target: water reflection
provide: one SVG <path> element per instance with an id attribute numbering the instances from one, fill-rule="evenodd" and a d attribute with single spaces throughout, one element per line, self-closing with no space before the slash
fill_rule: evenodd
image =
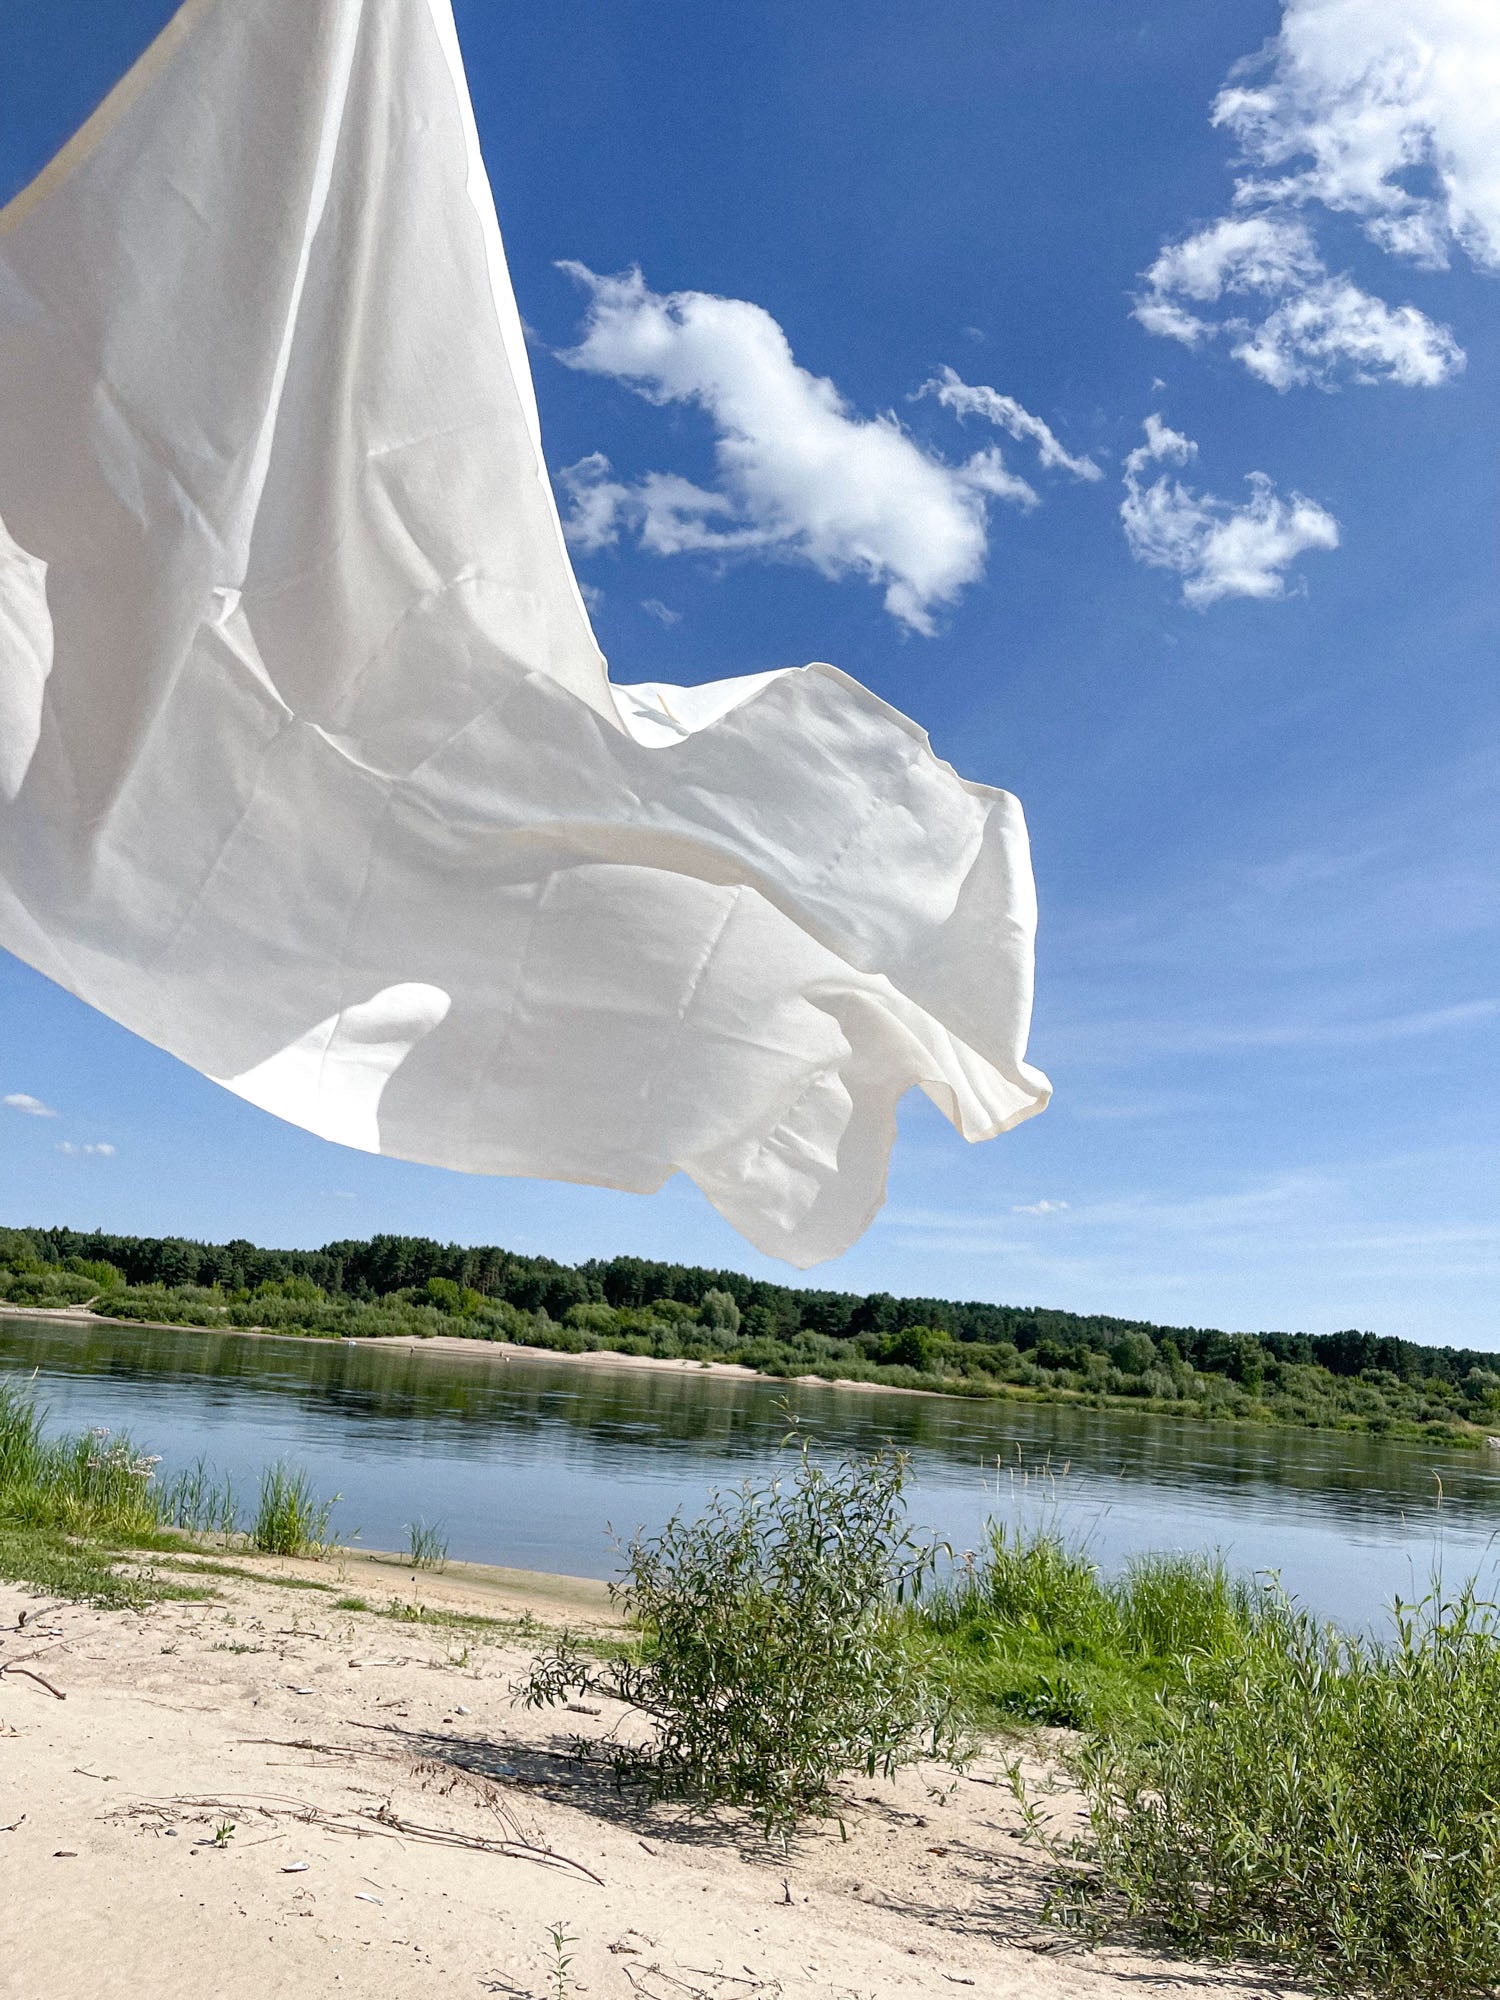
<path id="1" fill-rule="evenodd" d="M 626 1533 L 774 1461 L 789 1405 L 831 1452 L 890 1439 L 912 1451 L 918 1475 L 912 1512 L 963 1548 L 977 1541 L 985 1515 L 1051 1506 L 1108 1561 L 1144 1547 L 1221 1547 L 1243 1568 L 1271 1568 L 1324 1613 L 1363 1625 L 1393 1593 L 1420 1590 L 1438 1561 L 1450 1579 L 1485 1566 L 1499 1513 L 1500 1469 L 1487 1457 L 1345 1435 L 853 1391 L 679 1373 L 321 1342 L 0 1319 L 0 1371 L 38 1371 L 38 1392 L 57 1426 L 128 1428 L 175 1467 L 203 1454 L 247 1489 L 266 1460 L 285 1453 L 306 1464 L 323 1490 L 343 1493 L 338 1526 L 374 1546 L 397 1547 L 411 1518 L 443 1519 L 454 1556 L 593 1575 L 610 1573 L 609 1523 Z M 1024 1474 L 1049 1463 L 1059 1476 L 1039 1481 Z"/>

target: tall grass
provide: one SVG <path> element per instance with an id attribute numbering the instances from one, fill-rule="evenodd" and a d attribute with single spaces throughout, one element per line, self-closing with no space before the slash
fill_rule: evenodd
<path id="1" fill-rule="evenodd" d="M 65 1595 L 86 1596 L 105 1603 L 141 1601 L 139 1580 L 119 1573 L 115 1565 L 121 1552 L 172 1548 L 184 1535 L 235 1538 L 240 1514 L 233 1489 L 201 1460 L 169 1481 L 158 1480 L 159 1457 L 139 1451 L 128 1436 L 98 1428 L 62 1439 L 45 1436 L 42 1414 L 24 1387 L 0 1380 L 0 1573 Z M 315 1498 L 303 1473 L 279 1464 L 264 1475 L 250 1541 L 258 1548 L 285 1554 L 323 1553 L 333 1504 Z M 164 1594 L 159 1584 L 146 1594 Z"/>
<path id="2" fill-rule="evenodd" d="M 448 1552 L 448 1540 L 442 1531 L 441 1523 L 430 1523 L 419 1519 L 407 1524 L 407 1558 L 413 1568 L 420 1568 L 440 1570 L 446 1567 Z"/>
<path id="3" fill-rule="evenodd" d="M 1080 1788 L 1087 1829 L 1075 1842 L 1048 1842 L 1057 1870 L 1051 1913 L 1063 1923 L 1144 1931 L 1200 1957 L 1256 1957 L 1336 1995 L 1476 2000 L 1500 1990 L 1500 1614 L 1468 1588 L 1395 1609 L 1389 1638 L 1354 1637 L 1313 1618 L 1273 1586 L 1236 1580 L 1217 1559 L 1170 1555 L 1137 1556 L 1112 1578 L 1052 1527 L 1021 1531 L 993 1525 L 982 1557 L 921 1608 L 915 1627 L 945 1654 L 972 1713 L 1070 1725 L 1077 1732 L 1062 1757 Z"/>
<path id="4" fill-rule="evenodd" d="M 928 1597 L 913 1620 L 914 1636 L 935 1641 L 971 1714 L 980 1722 L 1014 1720 L 1075 1728 L 1118 1728 L 1143 1715 L 1157 1694 L 1182 1682 L 1192 1662 L 1234 1656 L 1253 1627 L 1261 1594 L 1256 1587 L 1233 1578 L 1219 1559 L 1195 1555 L 1152 1555 L 1135 1558 L 1114 1579 L 1106 1579 L 1087 1551 L 1052 1526 L 1018 1528 L 991 1522 L 983 1551 L 947 1586 Z"/>
<path id="5" fill-rule="evenodd" d="M 280 1460 L 263 1471 L 256 1511 L 249 1533 L 252 1544 L 260 1552 L 292 1557 L 325 1555 L 330 1545 L 329 1523 L 339 1496 L 323 1501 L 314 1494 L 305 1472 Z"/>
<path id="6" fill-rule="evenodd" d="M 117 1573 L 114 1552 L 123 1546 L 150 1546 L 163 1538 L 163 1496 L 155 1489 L 155 1458 L 139 1453 L 128 1439 L 97 1430 L 57 1441 L 44 1436 L 40 1414 L 25 1391 L 0 1381 L 0 1574 L 57 1594 L 108 1604 L 140 1603 L 152 1595 L 200 1593 L 154 1585 Z"/>
<path id="7" fill-rule="evenodd" d="M 157 1457 L 140 1454 L 127 1437 L 99 1429 L 66 1439 L 45 1439 L 39 1414 L 28 1397 L 8 1385 L 0 1384 L 0 1517 L 18 1528 L 58 1530 L 83 1537 L 106 1531 L 130 1537 L 148 1534 L 162 1526 L 161 1496 L 153 1489 Z"/>
<path id="8" fill-rule="evenodd" d="M 206 1460 L 200 1457 L 193 1465 L 175 1476 L 162 1495 L 163 1523 L 192 1534 L 215 1536 L 227 1542 L 237 1533 L 239 1519 L 239 1506 L 232 1483 L 226 1478 L 214 1474 Z"/>

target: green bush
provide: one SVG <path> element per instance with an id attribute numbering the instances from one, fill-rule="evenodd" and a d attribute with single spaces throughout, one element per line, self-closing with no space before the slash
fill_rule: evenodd
<path id="1" fill-rule="evenodd" d="M 731 1338 L 739 1333 L 741 1325 L 741 1314 L 739 1306 L 732 1294 L 722 1288 L 711 1288 L 705 1292 L 699 1311 L 700 1324 L 705 1328 Z"/>
<path id="2" fill-rule="evenodd" d="M 1468 1589 L 1448 1601 L 1436 1593 L 1417 1609 L 1397 1607 L 1395 1638 L 1383 1644 L 1349 1636 L 1319 1624 L 1283 1600 L 1265 1601 L 1235 1657 L 1201 1664 L 1172 1699 L 1158 1702 L 1150 1729 L 1128 1739 L 1094 1736 L 1075 1761 L 1088 1806 L 1089 1835 L 1072 1858 L 1084 1870 L 1058 1898 L 1059 1914 L 1098 1921 L 1116 1913 L 1199 1955 L 1256 1955 L 1308 1978 L 1329 1993 L 1449 2000 L 1492 1993 L 1500 1983 L 1500 1644 L 1494 1612 Z"/>
<path id="3" fill-rule="evenodd" d="M 619 1782 L 641 1784 L 652 1794 L 749 1806 L 769 1834 L 788 1835 L 804 1817 L 836 1812 L 835 1780 L 855 1767 L 871 1775 L 952 1745 L 950 1703 L 938 1677 L 907 1643 L 900 1606 L 929 1576 L 936 1552 L 910 1535 L 904 1512 L 905 1458 L 891 1451 L 820 1468 L 803 1448 L 789 1479 L 713 1497 L 702 1519 L 674 1518 L 658 1536 L 631 1542 L 615 1595 L 641 1633 L 640 1655 L 598 1662 L 565 1637 L 554 1652 L 535 1661 L 523 1698 L 540 1707 L 586 1692 L 622 1701 L 651 1720 L 655 1733 L 646 1746 L 612 1744 L 604 1751 Z"/>
<path id="4" fill-rule="evenodd" d="M 14 1269 L 0 1272 L 0 1294 L 11 1304 L 49 1309 L 86 1303 L 99 1293 L 100 1285 L 78 1274 L 58 1270 L 18 1271 Z"/>
<path id="5" fill-rule="evenodd" d="M 113 1264 L 102 1260 L 90 1260 L 74 1257 L 68 1259 L 64 1267 L 67 1271 L 91 1283 L 94 1292 L 113 1292 L 124 1286 L 125 1280 L 123 1272 Z"/>

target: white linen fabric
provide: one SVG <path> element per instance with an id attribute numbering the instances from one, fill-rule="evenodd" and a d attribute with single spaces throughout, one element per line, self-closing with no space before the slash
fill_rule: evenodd
<path id="1" fill-rule="evenodd" d="M 688 689 L 611 686 L 568 562 L 541 452 L 536 406 L 448 0 L 192 0 L 48 170 L 0 215 L 0 943 L 94 1006 L 270 1112 L 344 1144 L 471 1172 L 536 1175 L 650 1192 L 680 1168 L 753 1244 L 802 1266 L 847 1248 L 880 1206 L 898 1098 L 915 1083 L 973 1140 L 1041 1110 L 1050 1086 L 1023 1058 L 1031 1002 L 1034 898 L 1024 820 L 1013 797 L 958 778 L 914 724 L 825 664 Z"/>

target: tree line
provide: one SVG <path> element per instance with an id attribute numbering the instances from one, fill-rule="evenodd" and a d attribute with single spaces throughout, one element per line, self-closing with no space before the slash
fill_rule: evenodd
<path id="1" fill-rule="evenodd" d="M 1464 1387 L 1476 1373 L 1500 1383 L 1500 1354 L 1429 1344 L 1353 1329 L 1324 1334 L 1275 1331 L 1247 1333 L 1037 1307 L 786 1286 L 734 1272 L 625 1256 L 570 1265 L 493 1246 L 470 1246 L 396 1234 L 334 1241 L 314 1250 L 265 1249 L 239 1238 L 220 1244 L 48 1227 L 0 1232 L 0 1262 L 18 1239 L 45 1264 L 107 1263 L 132 1287 L 215 1287 L 226 1293 L 250 1293 L 292 1278 L 307 1281 L 328 1298 L 366 1305 L 424 1291 L 435 1279 L 486 1300 L 565 1323 L 575 1308 L 603 1305 L 618 1313 L 647 1315 L 660 1306 L 689 1308 L 696 1317 L 711 1292 L 734 1300 L 742 1340 L 795 1344 L 805 1339 L 855 1345 L 870 1356 L 901 1350 L 903 1334 L 916 1333 L 899 1365 L 921 1366 L 942 1345 L 1008 1346 L 1043 1370 L 1077 1370 L 1092 1354 L 1138 1375 L 1160 1362 L 1231 1380 L 1253 1394 L 1281 1368 L 1317 1368 L 1338 1379 Z"/>

